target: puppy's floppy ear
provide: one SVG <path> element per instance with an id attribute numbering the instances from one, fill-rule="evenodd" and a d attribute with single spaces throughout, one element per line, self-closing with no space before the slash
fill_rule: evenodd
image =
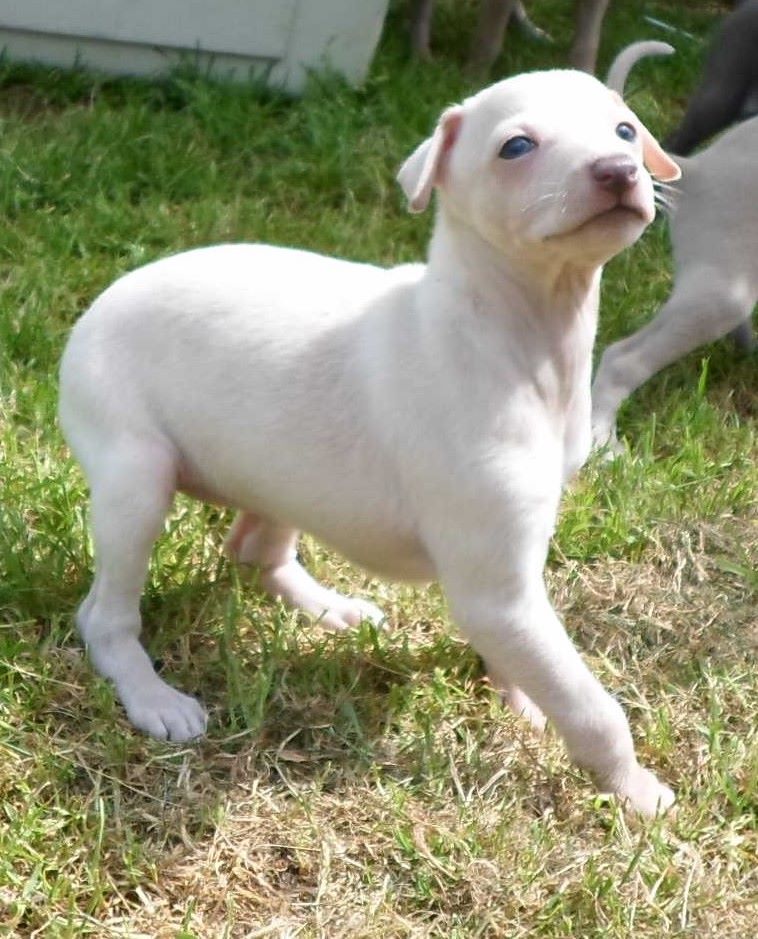
<path id="1" fill-rule="evenodd" d="M 463 108 L 455 105 L 443 112 L 432 137 L 423 142 L 405 161 L 397 174 L 397 178 L 408 200 L 408 207 L 411 212 L 421 212 L 428 206 L 434 186 L 438 184 L 442 176 L 446 159 L 458 136 L 463 116 Z"/>
<path id="2" fill-rule="evenodd" d="M 680 166 L 665 152 L 652 134 L 644 125 L 638 122 L 642 133 L 643 155 L 644 162 L 651 175 L 663 182 L 672 182 L 677 180 L 682 176 Z"/>

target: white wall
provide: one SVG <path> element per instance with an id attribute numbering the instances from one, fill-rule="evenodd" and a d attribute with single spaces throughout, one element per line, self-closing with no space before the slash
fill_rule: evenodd
<path id="1" fill-rule="evenodd" d="M 0 0 L 0 45 L 10 59 L 37 61 L 67 67 L 75 63 L 117 74 L 156 74 L 187 58 L 220 76 L 244 79 L 252 73 L 265 75 L 270 83 L 294 93 L 302 88 L 308 70 L 327 64 L 355 84 L 364 78 L 380 35 L 388 0 Z"/>

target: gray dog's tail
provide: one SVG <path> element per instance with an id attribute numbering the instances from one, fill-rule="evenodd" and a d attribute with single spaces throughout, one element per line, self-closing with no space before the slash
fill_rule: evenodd
<path id="1" fill-rule="evenodd" d="M 631 70 L 638 61 L 645 57 L 657 55 L 669 55 L 675 51 L 673 47 L 667 43 L 653 40 L 635 42 L 623 49 L 616 57 L 610 67 L 605 83 L 611 90 L 615 91 L 623 97 L 626 81 Z"/>

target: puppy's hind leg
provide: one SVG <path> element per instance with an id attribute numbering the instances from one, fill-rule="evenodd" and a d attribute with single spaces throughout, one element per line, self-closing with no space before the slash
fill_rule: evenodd
<path id="1" fill-rule="evenodd" d="M 488 677 L 495 688 L 501 693 L 503 702 L 518 716 L 527 720 L 535 733 L 542 734 L 546 725 L 546 717 L 542 711 L 518 686 L 514 684 L 510 675 L 502 671 L 502 663 L 498 661 L 484 661 Z"/>
<path id="2" fill-rule="evenodd" d="M 545 728 L 547 720 L 541 709 L 516 685 L 505 685 L 503 694 L 504 700 L 515 714 L 527 720 L 536 734 L 542 734 Z"/>
<path id="3" fill-rule="evenodd" d="M 301 610 L 331 629 L 340 630 L 357 627 L 363 619 L 379 625 L 385 617 L 382 611 L 372 604 L 360 598 L 346 597 L 319 584 L 303 567 L 298 560 L 296 548 L 299 532 L 249 512 L 241 512 L 235 519 L 227 537 L 225 547 L 230 557 L 240 563 L 253 565 L 259 568 L 261 585 L 271 595 L 281 600 L 289 607 Z"/>
<path id="4" fill-rule="evenodd" d="M 91 462 L 88 473 L 91 490 L 92 531 L 96 558 L 96 573 L 92 588 L 77 613 L 77 623 L 93 663 L 98 672 L 112 681 L 131 721 L 136 727 L 158 738 L 182 741 L 201 735 L 206 728 L 206 716 L 199 702 L 168 685 L 155 673 L 149 657 L 139 642 L 140 622 L 139 602 L 153 542 L 159 534 L 174 492 L 174 466 L 169 451 L 161 444 L 130 438 L 110 447 L 104 459 Z"/>

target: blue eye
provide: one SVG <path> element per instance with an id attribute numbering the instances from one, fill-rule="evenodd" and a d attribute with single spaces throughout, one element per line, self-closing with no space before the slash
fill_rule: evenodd
<path id="1" fill-rule="evenodd" d="M 537 143 L 532 139 L 524 135 L 519 135 L 511 138 L 505 142 L 499 152 L 500 157 L 507 160 L 515 159 L 523 156 L 537 147 Z"/>
<path id="2" fill-rule="evenodd" d="M 626 122 L 621 122 L 616 128 L 616 134 L 623 140 L 630 142 L 636 141 L 637 134 L 636 129 L 630 124 Z"/>

